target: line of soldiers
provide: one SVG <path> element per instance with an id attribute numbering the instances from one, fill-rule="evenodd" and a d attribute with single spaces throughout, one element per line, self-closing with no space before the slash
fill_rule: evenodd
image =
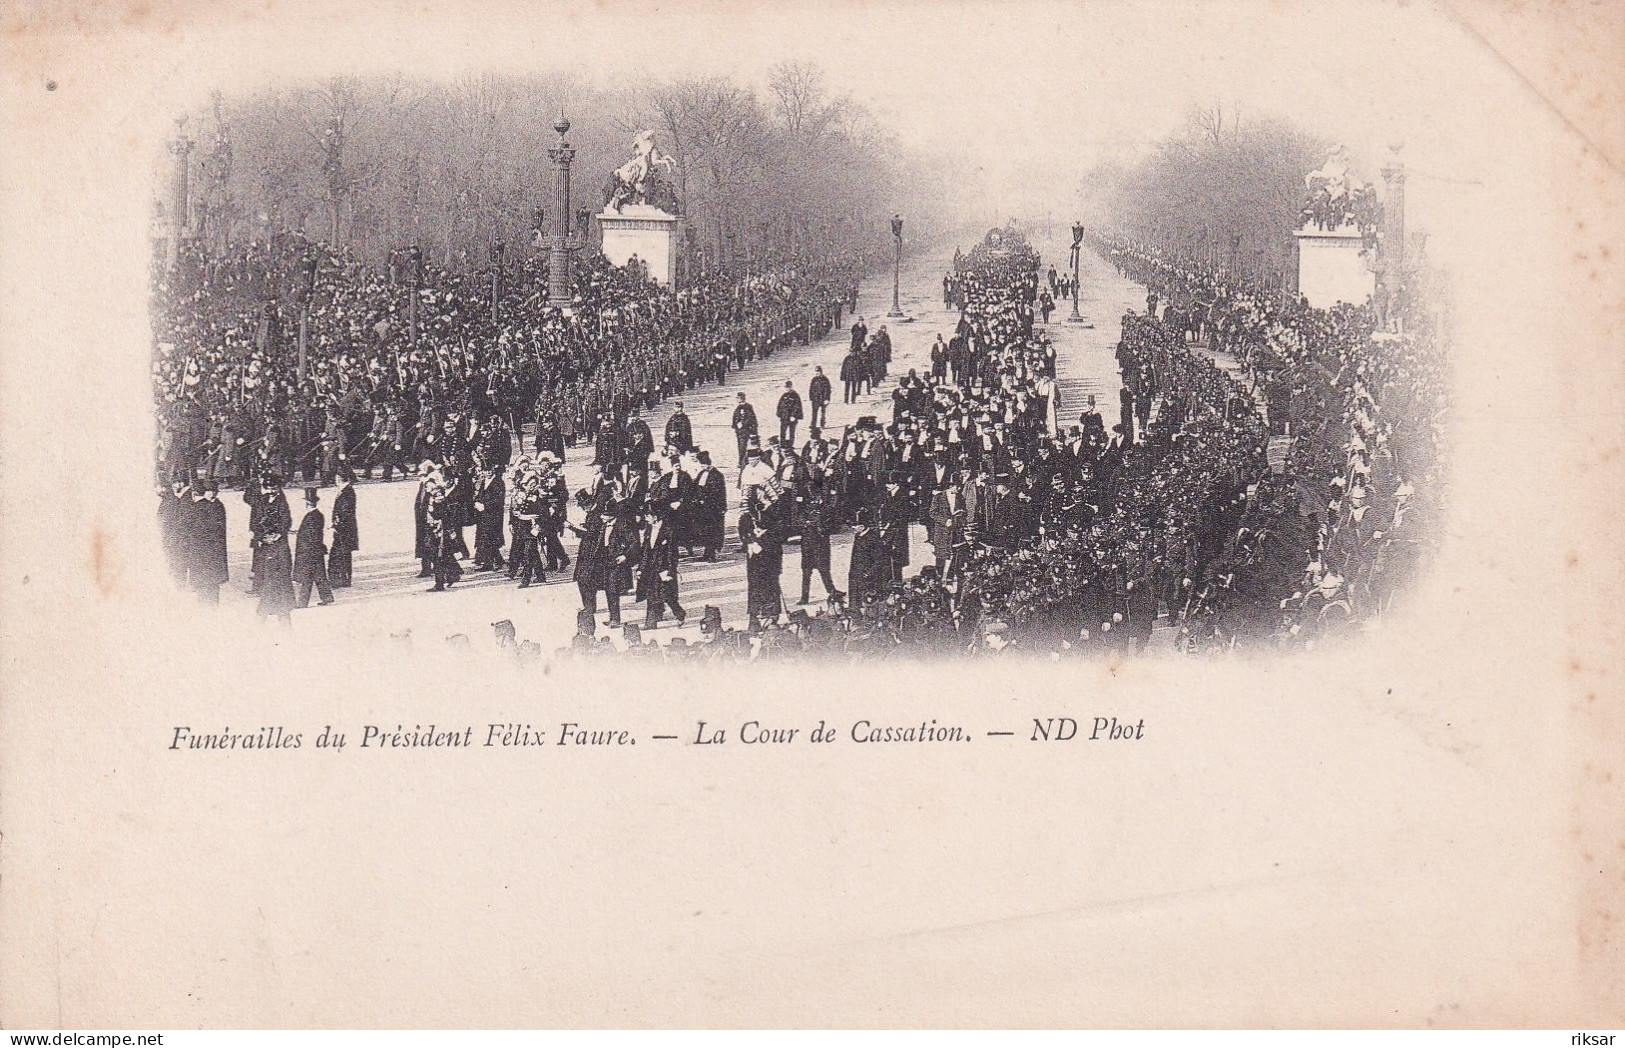
<path id="1" fill-rule="evenodd" d="M 726 372 L 795 342 L 806 344 L 828 332 L 855 302 L 856 275 L 866 263 L 858 251 L 799 257 L 747 278 L 712 276 L 681 290 L 662 288 L 593 254 L 579 259 L 574 316 L 549 309 L 533 289 L 546 286 L 545 273 L 529 262 L 507 283 L 500 321 L 492 321 L 487 278 L 434 270 L 421 290 L 422 329 L 409 340 L 400 311 L 401 290 L 379 273 L 297 238 L 286 238 L 285 258 L 264 260 L 271 270 L 320 256 L 319 277 L 310 293 L 309 375 L 299 379 L 286 334 L 292 316 L 278 298 L 275 279 L 254 293 L 272 297 L 248 305 L 243 286 L 207 284 L 190 292 L 162 285 L 155 296 L 154 388 L 159 414 L 158 477 L 204 473 L 228 487 L 266 471 L 328 486 L 345 460 L 366 475 L 380 469 L 386 479 L 415 470 L 447 413 L 501 417 L 514 432 L 531 416 L 558 431 L 561 447 L 594 439 L 606 418 L 617 420 L 707 382 L 726 382 Z"/>

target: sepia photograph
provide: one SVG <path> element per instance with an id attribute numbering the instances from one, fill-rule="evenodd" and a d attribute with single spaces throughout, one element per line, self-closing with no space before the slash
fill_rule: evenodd
<path id="1" fill-rule="evenodd" d="M 872 92 L 865 98 L 813 60 L 783 58 L 758 79 L 703 73 L 605 83 L 559 73 L 469 75 L 449 82 L 355 75 L 235 97 L 216 90 L 165 140 L 153 213 L 152 317 L 157 519 L 177 595 L 291 628 L 494 644 L 524 658 L 877 659 L 1297 651 L 1380 627 L 1436 544 L 1445 500 L 1450 311 L 1425 212 L 1441 193 L 1471 193 L 1476 178 L 1409 173 L 1401 139 L 1356 154 L 1326 133 L 1223 99 L 1190 104 L 1054 180 L 1039 158 L 998 197 L 974 173 L 999 162 L 963 142 L 906 142 Z"/>
<path id="2" fill-rule="evenodd" d="M 1625 1020 L 1620 513 L 1625 382 L 1625 18 L 1607 3 L 1265 0 L 717 0 L 680 6 L 493 0 L 450 6 L 20 3 L 4 13 L 0 441 L 0 941 L 0 1026 L 18 1030 L 704 1028 L 1613 1029 Z"/>

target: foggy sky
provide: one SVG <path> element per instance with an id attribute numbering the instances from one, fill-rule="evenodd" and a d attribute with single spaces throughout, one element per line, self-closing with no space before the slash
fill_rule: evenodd
<path id="1" fill-rule="evenodd" d="M 785 58 L 813 60 L 825 69 L 829 87 L 869 105 L 908 147 L 931 150 L 974 173 L 975 216 L 1056 214 L 1058 221 L 1077 207 L 1080 176 L 1102 158 L 1133 155 L 1184 124 L 1192 106 L 1220 103 L 1249 117 L 1278 116 L 1351 147 L 1360 170 L 1373 177 L 1391 140 L 1404 140 L 1414 227 L 1472 223 L 1477 180 L 1504 152 L 1499 132 L 1509 112 L 1537 110 L 1539 105 L 1488 49 L 1440 8 L 1420 3 L 1291 3 L 1236 0 L 1203 5 L 1172 3 L 947 2 L 827 3 L 543 4 L 528 9 L 486 0 L 448 9 L 402 6 L 399 18 L 364 22 L 313 4 L 291 35 L 284 17 L 262 50 L 234 17 L 189 28 L 172 74 L 173 86 L 198 98 L 213 86 L 234 91 L 331 75 L 403 72 L 448 79 L 484 70 L 533 75 L 569 69 L 604 86 L 696 73 L 728 74 L 761 84 L 770 65 Z M 552 117 L 538 113 L 538 155 Z"/>

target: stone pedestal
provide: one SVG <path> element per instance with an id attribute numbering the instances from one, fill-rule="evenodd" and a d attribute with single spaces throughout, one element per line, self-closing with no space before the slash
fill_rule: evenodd
<path id="1" fill-rule="evenodd" d="M 1298 289 L 1315 308 L 1328 308 L 1340 301 L 1355 305 L 1364 304 L 1375 291 L 1375 279 L 1370 256 L 1362 253 L 1363 244 L 1360 232 L 1350 224 L 1337 229 L 1323 230 L 1313 226 L 1296 231 L 1299 251 Z"/>
<path id="2" fill-rule="evenodd" d="M 619 212 L 607 208 L 596 216 L 602 233 L 602 251 L 612 265 L 623 266 L 634 256 L 647 266 L 650 274 L 657 282 L 669 286 L 675 281 L 678 252 L 677 217 L 650 205 L 626 204 Z"/>

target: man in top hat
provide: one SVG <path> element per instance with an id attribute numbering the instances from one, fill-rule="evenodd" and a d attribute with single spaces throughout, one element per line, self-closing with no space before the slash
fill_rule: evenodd
<path id="1" fill-rule="evenodd" d="M 679 600 L 678 579 L 678 548 L 672 514 L 660 512 L 658 505 L 647 514 L 642 534 L 639 562 L 638 597 L 646 602 L 645 629 L 654 629 L 661 623 L 665 609 L 669 606 L 680 628 L 687 616 Z"/>
<path id="2" fill-rule="evenodd" d="M 764 624 L 776 623 L 783 609 L 783 599 L 780 581 L 783 557 L 783 537 L 781 528 L 772 520 L 754 491 L 747 495 L 746 504 L 741 512 L 738 525 L 742 546 L 746 554 L 747 608 L 750 628 L 753 633 L 759 631 Z"/>
<path id="3" fill-rule="evenodd" d="M 307 508 L 298 530 L 293 562 L 293 578 L 296 588 L 296 608 L 308 608 L 312 586 L 316 588 L 321 606 L 332 604 L 334 599 L 326 568 L 325 517 L 318 508 L 319 498 L 316 488 L 305 488 L 304 499 Z"/>
<path id="4" fill-rule="evenodd" d="M 346 588 L 352 586 L 352 557 L 359 547 L 356 492 L 354 488 L 355 476 L 352 468 L 347 465 L 340 469 L 340 486 L 333 503 L 332 544 L 328 558 L 327 572 L 332 588 Z"/>

